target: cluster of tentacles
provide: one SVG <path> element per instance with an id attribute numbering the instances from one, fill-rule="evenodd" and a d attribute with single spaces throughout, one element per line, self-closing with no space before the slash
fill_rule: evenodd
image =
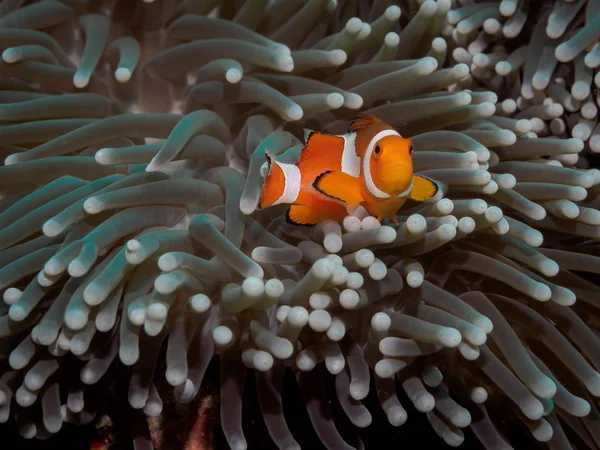
<path id="1" fill-rule="evenodd" d="M 505 416 L 552 449 L 599 448 L 600 345 L 599 334 L 600 290 L 591 276 L 600 271 L 600 171 L 590 168 L 600 145 L 598 118 L 600 75 L 600 3 L 596 0 L 509 0 L 481 2 L 469 0 L 292 0 L 36 1 L 4 0 L 0 5 L 0 361 L 0 422 L 14 418 L 23 437 L 47 438 L 68 423 L 89 424 L 102 413 L 97 398 L 122 389 L 133 412 L 156 417 L 164 404 L 156 384 L 164 376 L 178 402 L 191 402 L 199 392 L 209 361 L 220 358 L 221 427 L 232 450 L 245 449 L 242 396 L 247 370 L 255 370 L 257 395 L 269 434 L 278 449 L 300 448 L 283 417 L 282 381 L 286 369 L 295 375 L 316 433 L 325 447 L 335 450 L 362 447 L 357 436 L 342 436 L 329 409 L 334 400 L 358 429 L 371 425 L 372 415 L 362 402 L 373 385 L 389 423 L 400 427 L 408 416 L 396 393 L 402 392 L 449 446 L 460 446 L 468 426 L 487 449 L 512 448 L 505 434 Z M 374 114 L 414 141 L 414 169 L 449 186 L 445 199 L 400 210 L 399 225 L 351 214 L 341 224 L 327 220 L 310 229 L 286 224 L 283 207 L 257 210 L 267 151 L 286 162 L 295 162 L 303 146 L 303 128 L 342 134 L 358 111 Z M 135 434 L 135 449 L 151 448 L 149 433 Z M 327 391 L 319 381 L 323 376 L 335 378 L 335 392 Z"/>

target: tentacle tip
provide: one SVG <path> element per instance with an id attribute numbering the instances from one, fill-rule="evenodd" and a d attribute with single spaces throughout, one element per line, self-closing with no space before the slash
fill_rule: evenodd
<path id="1" fill-rule="evenodd" d="M 274 64 L 279 71 L 284 72 L 292 72 L 294 69 L 294 62 L 291 56 L 286 54 L 276 53 L 274 56 Z"/>
<path id="2" fill-rule="evenodd" d="M 63 227 L 61 225 L 57 220 L 53 219 L 48 219 L 50 220 L 46 221 L 42 227 L 42 231 L 45 236 L 49 237 L 53 237 L 57 236 L 63 231 Z"/>
<path id="3" fill-rule="evenodd" d="M 90 197 L 84 202 L 83 207 L 85 211 L 89 214 L 96 214 L 102 211 L 104 206 L 102 202 L 95 197 Z"/>
<path id="4" fill-rule="evenodd" d="M 329 52 L 329 60 L 331 64 L 335 66 L 339 66 L 343 64 L 347 61 L 347 53 L 343 50 L 339 49 L 335 49 Z"/>
<path id="5" fill-rule="evenodd" d="M 396 5 L 392 5 L 387 8 L 385 12 L 385 17 L 387 21 L 394 22 L 401 18 L 401 8 Z"/>
<path id="6" fill-rule="evenodd" d="M 147 172 L 155 172 L 160 170 L 164 165 L 164 164 L 157 161 L 155 157 L 147 166 L 145 170 Z"/>
<path id="7" fill-rule="evenodd" d="M 5 63 L 10 64 L 12 64 L 18 62 L 21 58 L 21 52 L 17 50 L 19 49 L 13 48 L 8 48 L 3 51 L 2 55 L 2 59 Z"/>
<path id="8" fill-rule="evenodd" d="M 92 282 L 84 289 L 83 296 L 85 303 L 91 306 L 95 306 L 100 304 L 104 299 L 103 288 L 96 283 Z"/>
<path id="9" fill-rule="evenodd" d="M 360 95 L 352 93 L 348 93 L 350 94 L 346 95 L 345 100 L 344 106 L 348 108 L 348 109 L 357 110 L 363 107 L 364 101 L 362 97 Z"/>
<path id="10" fill-rule="evenodd" d="M 226 71 L 225 76 L 226 81 L 231 84 L 235 84 L 241 81 L 243 75 L 242 73 L 239 69 L 235 68 L 231 68 Z"/>
<path id="11" fill-rule="evenodd" d="M 114 76 L 115 74 L 115 79 L 120 83 L 124 83 L 129 82 L 132 76 L 132 73 L 130 69 L 121 67 L 116 70 Z"/>
<path id="12" fill-rule="evenodd" d="M 285 112 L 286 118 L 290 120 L 291 121 L 297 121 L 303 118 L 304 113 L 302 109 L 299 105 L 295 104 L 294 104 L 286 108 Z"/>
<path id="13" fill-rule="evenodd" d="M 85 88 L 88 84 L 90 80 L 90 76 L 87 74 L 82 73 L 78 71 L 74 74 L 73 81 L 73 85 L 78 88 L 81 89 Z"/>
<path id="14" fill-rule="evenodd" d="M 20 154 L 16 153 L 14 154 L 12 154 L 6 157 L 4 163 L 6 166 L 15 164 L 22 161 L 20 161 Z"/>
<path id="15" fill-rule="evenodd" d="M 20 303 L 16 303 L 12 305 L 11 305 L 9 309 L 8 316 L 9 314 L 10 319 L 16 322 L 19 322 L 23 320 L 27 317 L 27 312 L 24 308 L 23 305 L 18 304 Z"/>

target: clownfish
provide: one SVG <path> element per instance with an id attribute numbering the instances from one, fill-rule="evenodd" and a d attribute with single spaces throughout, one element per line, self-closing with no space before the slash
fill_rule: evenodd
<path id="1" fill-rule="evenodd" d="M 410 140 L 401 136 L 395 129 L 374 116 L 362 114 L 352 121 L 346 135 L 331 135 L 305 130 L 305 145 L 296 164 L 281 163 L 267 153 L 267 169 L 259 203 L 260 209 L 275 205 L 290 204 L 285 217 L 289 223 L 297 225 L 313 225 L 329 218 L 340 222 L 360 205 L 369 213 L 380 221 L 387 217 L 397 224 L 396 214 L 408 199 L 422 202 L 437 199 L 443 195 L 441 185 L 433 180 L 413 173 L 412 155 L 413 147 Z"/>

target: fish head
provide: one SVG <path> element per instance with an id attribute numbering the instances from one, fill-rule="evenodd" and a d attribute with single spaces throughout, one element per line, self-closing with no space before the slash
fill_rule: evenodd
<path id="1" fill-rule="evenodd" d="M 370 156 L 369 162 L 371 177 L 378 189 L 391 196 L 401 194 L 410 188 L 413 176 L 413 169 L 412 158 L 413 146 L 411 140 L 395 134 L 386 136 L 376 141 Z"/>

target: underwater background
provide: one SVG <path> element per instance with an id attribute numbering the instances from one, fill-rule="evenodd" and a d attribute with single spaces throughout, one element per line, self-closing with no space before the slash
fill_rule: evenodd
<path id="1" fill-rule="evenodd" d="M 4 0 L 0 2 L 0 428 L 3 448 L 132 449 L 360 449 L 365 448 L 600 449 L 600 286 L 600 173 L 597 154 L 600 150 L 600 0 L 220 0 Z M 268 151 L 281 163 L 296 163 L 304 146 L 305 129 L 342 135 L 359 112 L 376 115 L 412 141 L 414 171 L 446 185 L 444 198 L 430 203 L 407 203 L 398 213 L 398 224 L 358 214 L 308 227 L 287 223 L 285 205 L 258 209 Z"/>

